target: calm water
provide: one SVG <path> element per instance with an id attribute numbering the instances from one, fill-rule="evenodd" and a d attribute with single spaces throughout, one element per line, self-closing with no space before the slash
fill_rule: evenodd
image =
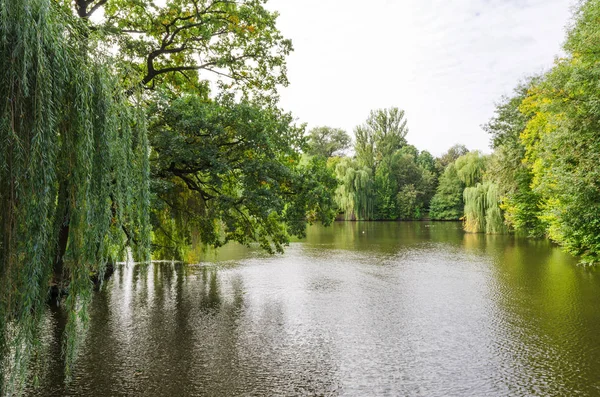
<path id="1" fill-rule="evenodd" d="M 457 223 L 337 223 L 330 228 L 310 227 L 307 239 L 291 244 L 285 255 L 272 257 L 234 245 L 207 257 L 207 263 L 191 266 L 156 264 L 146 268 L 127 266 L 120 269 L 93 302 L 90 327 L 71 386 L 63 387 L 61 361 L 55 358 L 41 377 L 38 395 L 109 396 L 254 396 L 338 395 L 357 396 L 549 396 L 600 395 L 600 273 L 575 266 L 576 260 L 544 241 L 530 241 L 507 236 L 465 235 Z M 48 356 L 57 357 L 60 347 L 56 339 L 64 319 L 59 311 L 48 317 L 46 339 Z"/>

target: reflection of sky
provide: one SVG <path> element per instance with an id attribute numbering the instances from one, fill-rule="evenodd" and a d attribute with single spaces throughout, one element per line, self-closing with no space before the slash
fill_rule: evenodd
<path id="1" fill-rule="evenodd" d="M 479 127 L 492 116 L 494 103 L 504 94 L 508 94 L 523 76 L 539 72 L 551 65 L 555 56 L 559 55 L 565 27 L 570 17 L 569 8 L 576 0 L 373 0 L 368 2 L 356 0 L 270 0 L 267 7 L 280 12 L 279 27 L 286 36 L 292 39 L 295 49 L 289 59 L 290 87 L 282 91 L 282 105 L 311 127 L 323 124 L 343 128 L 350 132 L 367 118 L 370 109 L 397 106 L 406 110 L 410 132 L 407 140 L 422 150 L 427 149 L 438 156 L 454 143 L 464 143 L 471 149 L 487 150 L 489 139 Z"/>

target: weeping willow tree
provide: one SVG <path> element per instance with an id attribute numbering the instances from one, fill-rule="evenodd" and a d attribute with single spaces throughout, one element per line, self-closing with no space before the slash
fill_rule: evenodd
<path id="1" fill-rule="evenodd" d="M 472 187 L 481 182 L 486 169 L 488 158 L 477 151 L 472 151 L 458 158 L 454 163 L 457 174 L 460 179 L 465 185 L 467 187 Z"/>
<path id="2" fill-rule="evenodd" d="M 467 187 L 464 191 L 464 228 L 467 232 L 476 233 L 480 233 L 497 234 L 506 232 L 506 227 L 504 223 L 504 219 L 499 205 L 500 201 L 500 196 L 498 186 L 490 182 L 484 182 L 472 187 Z"/>
<path id="3" fill-rule="evenodd" d="M 63 306 L 67 314 L 63 351 L 68 375 L 75 357 L 79 332 L 86 323 L 86 308 L 91 296 L 93 274 L 101 279 L 108 262 L 123 255 L 125 245 L 131 245 L 140 260 L 147 260 L 149 241 L 148 213 L 149 191 L 148 145 L 143 113 L 123 96 L 109 67 L 98 60 L 107 59 L 91 50 L 85 25 L 51 0 L 3 0 L 0 6 L 0 114 L 0 394 L 15 394 L 26 379 L 28 367 L 40 343 L 38 333 L 51 285 L 58 284 L 58 289 L 68 291 Z"/>
<path id="4" fill-rule="evenodd" d="M 345 217 L 348 221 L 354 218 L 358 220 L 369 220 L 373 218 L 375 197 L 373 176 L 370 167 L 359 167 L 354 160 L 345 159 L 336 166 L 336 176 L 340 183 L 336 189 L 335 200 L 339 208 L 344 211 Z"/>

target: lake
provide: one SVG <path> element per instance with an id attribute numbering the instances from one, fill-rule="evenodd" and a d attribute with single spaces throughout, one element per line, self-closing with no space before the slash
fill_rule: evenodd
<path id="1" fill-rule="evenodd" d="M 31 394 L 81 396 L 456 396 L 600 396 L 600 278 L 597 270 L 577 266 L 577 261 L 547 241 L 463 233 L 459 222 L 338 222 L 330 227 L 311 226 L 306 239 L 291 243 L 284 255 L 268 256 L 257 250 L 234 245 L 206 254 L 206 261 L 196 265 L 164 263 L 143 266 L 121 265 L 92 303 L 90 325 L 70 386 L 64 387 L 59 332 L 64 323 L 64 314 L 55 309 L 49 312 L 44 328 L 44 354 L 50 357 L 46 368 L 40 369 L 40 388 Z"/>

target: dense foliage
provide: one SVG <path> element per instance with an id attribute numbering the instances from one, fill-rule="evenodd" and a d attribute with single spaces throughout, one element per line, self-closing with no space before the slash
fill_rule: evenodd
<path id="1" fill-rule="evenodd" d="M 0 378 L 2 393 L 8 393 L 22 381 L 37 340 L 36 331 L 52 284 L 70 290 L 64 305 L 68 315 L 65 344 L 67 374 L 75 354 L 77 330 L 85 318 L 92 287 L 90 276 L 96 274 L 101 278 L 108 261 L 122 256 L 125 245 L 133 246 L 138 259 L 147 261 L 149 244 L 148 207 L 149 199 L 146 124 L 141 110 L 125 98 L 108 66 L 99 60 L 108 60 L 108 56 L 95 51 L 85 36 L 86 28 L 68 13 L 46 0 L 5 0 L 0 9 L 0 92 L 5 93 L 0 108 L 0 223 L 2 233 L 0 244 Z"/>
<path id="2" fill-rule="evenodd" d="M 372 170 L 368 167 L 360 165 L 355 159 L 345 158 L 335 164 L 335 174 L 339 183 L 335 193 L 335 199 L 339 209 L 344 213 L 347 220 L 354 219 L 372 219 L 374 211 L 374 191 Z"/>
<path id="3" fill-rule="evenodd" d="M 465 153 L 449 163 L 440 178 L 440 182 L 435 195 L 432 200 L 430 218 L 440 220 L 454 220 L 463 219 L 465 224 L 465 230 L 472 232 L 483 232 L 487 230 L 485 221 L 488 208 L 496 214 L 500 211 L 497 199 L 495 204 L 492 199 L 488 200 L 487 192 L 498 187 L 487 180 L 486 173 L 490 157 L 482 155 L 479 151 L 465 152 Z M 441 158 L 449 158 L 457 152 L 456 146 Z M 501 227 L 493 226 L 489 230 L 501 231 Z M 503 223 L 502 216 L 499 223 Z"/>
<path id="4" fill-rule="evenodd" d="M 307 222 L 318 221 L 328 225 L 335 215 L 332 194 L 336 181 L 326 168 L 322 158 L 314 158 L 303 164 L 297 149 L 303 142 L 303 129 L 295 127 L 289 114 L 283 114 L 277 109 L 246 102 L 236 103 L 229 96 L 216 101 L 204 101 L 196 96 L 186 96 L 172 102 L 155 117 L 150 126 L 150 139 L 153 150 L 151 160 L 154 192 L 156 199 L 153 208 L 153 216 L 155 256 L 181 259 L 185 250 L 192 242 L 192 235 L 201 243 L 219 246 L 231 240 L 246 244 L 257 240 L 266 251 L 282 251 L 290 235 L 303 236 Z"/>
<path id="5" fill-rule="evenodd" d="M 533 176 L 531 168 L 524 160 L 525 154 L 525 146 L 519 137 L 530 119 L 518 109 L 535 79 L 533 79 L 517 86 L 514 97 L 503 98 L 496 108 L 496 114 L 484 128 L 491 135 L 494 154 L 489 164 L 490 172 L 490 177 L 498 186 L 502 201 L 501 207 L 504 212 L 505 224 L 517 233 L 532 237 L 541 237 L 545 234 L 544 226 L 540 218 L 540 196 L 531 189 Z"/>
<path id="6" fill-rule="evenodd" d="M 484 232 L 490 234 L 504 233 L 505 229 L 504 220 L 499 206 L 500 202 L 500 197 L 498 191 L 498 186 L 491 182 L 487 181 L 471 187 L 467 187 L 464 191 L 464 227 L 467 232 L 476 233 Z"/>
<path id="7" fill-rule="evenodd" d="M 429 217 L 435 220 L 459 220 L 463 215 L 464 206 L 463 193 L 465 186 L 464 182 L 459 177 L 455 165 L 451 162 L 445 169 L 439 179 L 439 184 L 435 194 L 431 201 Z"/>

